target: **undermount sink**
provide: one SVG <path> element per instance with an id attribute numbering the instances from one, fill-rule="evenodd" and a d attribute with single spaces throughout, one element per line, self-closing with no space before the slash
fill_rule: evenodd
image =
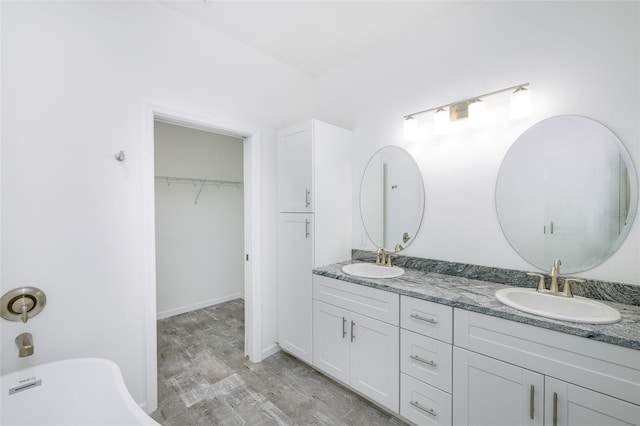
<path id="1" fill-rule="evenodd" d="M 536 289 L 515 287 L 498 290 L 495 295 L 499 301 L 515 309 L 549 318 L 572 322 L 592 324 L 608 324 L 617 322 L 621 320 L 621 315 L 617 310 L 603 303 L 587 298 L 576 296 L 570 298 L 537 292 Z"/>
<path id="2" fill-rule="evenodd" d="M 354 264 L 349 264 L 342 267 L 342 271 L 349 275 L 366 278 L 392 278 L 400 276 L 404 274 L 404 269 L 394 266 L 388 267 L 390 266 L 379 265 L 372 263 L 352 263 Z"/>

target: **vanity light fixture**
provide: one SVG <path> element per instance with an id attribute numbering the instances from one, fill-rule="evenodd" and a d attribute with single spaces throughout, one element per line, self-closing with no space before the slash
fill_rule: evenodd
<path id="1" fill-rule="evenodd" d="M 417 119 L 412 116 L 406 116 L 404 123 L 404 139 L 408 141 L 416 140 L 418 135 L 418 126 Z"/>
<path id="2" fill-rule="evenodd" d="M 469 126 L 474 127 L 480 127 L 484 126 L 487 122 L 487 114 L 486 103 L 480 99 L 476 99 L 469 104 L 468 109 Z"/>
<path id="3" fill-rule="evenodd" d="M 445 134 L 448 132 L 450 123 L 450 113 L 446 109 L 441 107 L 437 109 L 434 115 L 434 134 Z"/>
<path id="4" fill-rule="evenodd" d="M 524 86 L 520 86 L 515 89 L 511 96 L 510 113 L 511 118 L 514 119 L 523 118 L 531 115 L 532 111 L 532 104 L 530 91 Z"/>
<path id="5" fill-rule="evenodd" d="M 510 91 L 512 93 L 510 118 L 519 118 L 527 116 L 531 114 L 531 101 L 530 92 L 527 88 L 530 83 L 524 83 L 448 104 L 420 111 L 404 116 L 404 132 L 406 140 L 416 140 L 419 136 L 418 122 L 416 116 L 435 111 L 433 125 L 435 134 L 439 134 L 446 133 L 450 122 L 463 118 L 469 118 L 469 125 L 474 127 L 486 124 L 487 118 L 487 112 L 486 105 L 482 98 Z"/>

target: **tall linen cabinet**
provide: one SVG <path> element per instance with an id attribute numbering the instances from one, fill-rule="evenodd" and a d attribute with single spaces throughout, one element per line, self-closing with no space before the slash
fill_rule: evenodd
<path id="1" fill-rule="evenodd" d="M 280 130 L 277 135 L 278 165 L 278 205 L 279 209 L 278 226 L 277 259 L 278 343 L 281 349 L 308 363 L 313 364 L 312 283 L 312 268 L 351 259 L 352 192 L 351 155 L 352 132 L 317 120 L 312 120 Z"/>

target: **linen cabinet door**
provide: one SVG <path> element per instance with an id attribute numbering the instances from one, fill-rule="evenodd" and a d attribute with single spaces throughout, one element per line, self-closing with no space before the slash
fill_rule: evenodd
<path id="1" fill-rule="evenodd" d="M 351 366 L 350 383 L 353 388 L 394 412 L 399 413 L 399 327 L 359 314 L 351 312 L 351 320 L 349 325 L 351 333 Z"/>
<path id="2" fill-rule="evenodd" d="M 279 213 L 277 274 L 278 278 L 277 289 L 278 317 L 278 343 L 282 349 L 308 363 L 312 363 L 312 279 L 313 257 L 313 215 L 297 213 Z"/>
<path id="3" fill-rule="evenodd" d="M 544 375 L 510 364 L 456 347 L 453 350 L 453 425 L 476 426 L 543 426 Z"/>
<path id="4" fill-rule="evenodd" d="M 313 212 L 313 137 L 313 123 L 309 121 L 278 131 L 278 188 L 279 212 Z"/>
<path id="5" fill-rule="evenodd" d="M 350 314 L 348 310 L 316 300 L 313 300 L 313 365 L 317 368 L 334 378 L 348 385 L 349 377 L 350 332 Z"/>

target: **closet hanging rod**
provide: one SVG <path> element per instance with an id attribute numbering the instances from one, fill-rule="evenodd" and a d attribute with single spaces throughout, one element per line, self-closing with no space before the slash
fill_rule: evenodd
<path id="1" fill-rule="evenodd" d="M 225 185 L 238 187 L 243 185 L 243 182 L 239 181 L 216 180 L 214 179 L 188 178 L 179 177 L 163 176 L 155 176 L 155 181 L 159 183 L 165 183 L 169 184 L 176 183 L 176 184 L 209 185 L 223 186 Z"/>

